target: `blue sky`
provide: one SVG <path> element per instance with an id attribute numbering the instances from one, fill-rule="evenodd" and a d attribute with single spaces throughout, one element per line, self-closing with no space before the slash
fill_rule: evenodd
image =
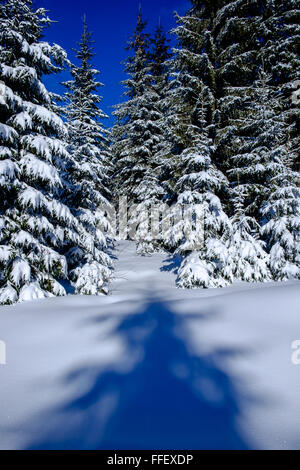
<path id="1" fill-rule="evenodd" d="M 66 49 L 71 60 L 75 59 L 72 48 L 76 47 L 76 42 L 80 39 L 81 29 L 81 18 L 86 14 L 89 27 L 94 35 L 96 56 L 94 60 L 94 66 L 102 72 L 98 79 L 106 85 L 100 90 L 103 97 L 102 107 L 107 114 L 111 114 L 113 105 L 119 102 L 123 89 L 119 82 L 125 77 L 122 71 L 124 67 L 121 63 L 126 57 L 127 53 L 124 49 L 128 38 L 135 27 L 139 3 L 141 3 L 144 17 L 148 22 L 149 31 L 153 30 L 157 24 L 160 16 L 162 24 L 166 30 L 170 30 L 175 24 L 173 15 L 174 9 L 180 14 L 186 13 L 191 3 L 187 0 L 128 0 L 35 0 L 35 4 L 46 8 L 51 19 L 57 21 L 45 30 L 45 39 L 51 43 L 55 42 Z M 63 88 L 58 83 L 69 77 L 65 73 L 55 77 L 48 77 L 46 81 L 47 87 L 53 91 L 62 92 Z"/>

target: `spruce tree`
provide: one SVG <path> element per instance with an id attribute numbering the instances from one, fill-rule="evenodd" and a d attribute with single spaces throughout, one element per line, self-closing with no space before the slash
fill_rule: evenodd
<path id="1" fill-rule="evenodd" d="M 213 140 L 214 132 L 215 73 L 213 64 L 214 44 L 207 22 L 203 20 L 204 9 L 194 2 L 193 7 L 184 17 L 177 17 L 178 25 L 174 32 L 179 40 L 172 66 L 174 80 L 171 84 L 167 99 L 169 110 L 169 134 L 173 147 L 173 157 L 171 161 L 173 178 L 173 189 L 175 206 L 191 205 L 192 214 L 187 214 L 187 219 L 171 225 L 167 241 L 173 249 L 185 255 L 178 273 L 178 286 L 183 287 L 220 287 L 226 285 L 231 278 L 225 272 L 228 249 L 226 243 L 231 231 L 230 221 L 225 213 L 219 197 L 227 186 L 227 179 L 216 167 L 212 159 L 214 148 Z M 197 206 L 202 207 L 199 214 L 202 219 L 203 242 L 199 244 L 199 234 L 193 230 L 193 225 L 190 221 L 197 217 Z"/>
<path id="2" fill-rule="evenodd" d="M 169 80 L 169 71 L 168 62 L 172 55 L 169 48 L 170 40 L 167 36 L 161 24 L 161 20 L 159 18 L 159 22 L 154 34 L 150 39 L 151 48 L 149 53 L 150 65 L 150 71 L 152 78 L 151 82 L 162 99 L 164 97 Z"/>
<path id="3" fill-rule="evenodd" d="M 288 143 L 283 142 L 280 146 L 272 152 L 273 160 L 271 171 L 269 197 L 263 204 L 262 208 L 263 222 L 261 232 L 268 245 L 270 253 L 269 260 L 269 266 L 274 280 L 278 280 L 282 281 L 292 279 L 300 279 L 300 191 L 299 184 L 300 180 L 299 173 L 293 170 L 294 162 L 291 157 L 292 153 Z"/>
<path id="4" fill-rule="evenodd" d="M 259 28 L 262 21 L 263 7 L 263 2 L 256 0 L 249 2 L 245 0 L 240 0 L 236 2 L 226 2 L 218 11 L 213 24 L 213 31 L 216 47 L 216 79 L 217 85 L 216 104 L 218 119 L 215 144 L 216 148 L 214 158 L 218 165 L 225 173 L 232 168 L 234 155 L 239 153 L 245 141 L 250 141 L 255 139 L 250 123 L 252 118 L 251 111 L 253 100 L 253 82 L 258 79 L 258 73 L 259 63 L 258 54 L 261 47 L 259 32 Z M 237 179 L 235 174 L 232 181 L 236 183 Z"/>
<path id="5" fill-rule="evenodd" d="M 163 189 L 161 185 L 161 160 L 165 152 L 165 145 L 163 123 L 162 97 L 166 73 L 164 67 L 164 61 L 169 57 L 162 28 L 158 29 L 154 40 L 152 56 L 149 52 L 150 42 L 148 35 L 145 31 L 146 24 L 142 19 L 141 9 L 138 15 L 137 26 L 128 43 L 127 50 L 133 53 L 127 61 L 125 70 L 130 77 L 122 83 L 126 86 L 125 96 L 127 100 L 118 106 L 115 112 L 118 122 L 114 129 L 115 142 L 113 147 L 117 170 L 116 175 L 118 182 L 118 195 L 127 196 L 131 211 L 129 221 L 129 234 L 137 243 L 137 251 L 142 254 L 151 253 L 155 247 L 153 243 L 150 224 L 151 208 L 163 199 Z"/>
<path id="6" fill-rule="evenodd" d="M 259 79 L 255 81 L 248 93 L 243 96 L 245 115 L 239 118 L 238 133 L 232 140 L 232 152 L 236 152 L 231 158 L 232 166 L 229 171 L 231 183 L 231 201 L 235 209 L 233 226 L 241 219 L 237 215 L 235 202 L 238 192 L 243 195 L 242 202 L 243 217 L 246 224 L 243 229 L 243 238 L 247 241 L 253 235 L 259 234 L 264 243 L 260 248 L 252 239 L 252 252 L 259 254 L 259 259 L 253 258 L 249 267 L 249 254 L 247 250 L 241 252 L 238 264 L 248 266 L 241 278 L 248 278 L 252 268 L 254 280 L 266 281 L 270 277 L 262 260 L 268 264 L 272 277 L 276 280 L 298 277 L 299 229 L 299 190 L 297 186 L 298 174 L 293 171 L 296 155 L 289 140 L 280 91 L 273 84 L 272 75 L 265 72 L 264 60 L 261 66 Z M 234 230 L 234 243 L 237 244 L 238 231 Z M 262 229 L 257 232 L 258 224 Z M 270 256 L 263 253 L 266 249 Z M 244 253 L 245 259 L 241 258 Z"/>
<path id="7" fill-rule="evenodd" d="M 260 227 L 255 218 L 246 214 L 245 205 L 245 195 L 243 186 L 238 182 L 231 192 L 231 202 L 233 206 L 233 215 L 231 220 L 232 226 L 232 231 L 228 241 L 229 253 L 225 270 L 231 278 L 232 281 L 237 280 L 249 282 L 265 282 L 271 280 L 271 276 L 268 265 L 269 263 L 269 257 L 266 251 L 266 244 L 260 238 Z"/>
<path id="8" fill-rule="evenodd" d="M 122 82 L 126 89 L 124 93 L 125 101 L 117 106 L 114 115 L 117 119 L 117 123 L 113 130 L 114 140 L 114 144 L 113 149 L 116 168 L 116 175 L 118 183 L 118 195 L 126 195 L 131 203 L 135 200 L 134 193 L 136 187 L 141 181 L 144 174 L 147 169 L 147 159 L 149 155 L 149 151 L 146 145 L 144 145 L 144 117 L 148 110 L 144 108 L 144 93 L 149 86 L 148 59 L 149 36 L 145 31 L 146 23 L 142 18 L 141 9 L 138 16 L 136 29 L 128 41 L 126 50 L 133 53 L 128 58 L 125 65 L 125 72 L 129 77 Z"/>
<path id="9" fill-rule="evenodd" d="M 200 13 L 195 5 L 184 17 L 176 16 L 178 26 L 171 32 L 176 36 L 178 45 L 173 50 L 174 56 L 169 65 L 171 78 L 169 89 L 165 101 L 165 107 L 167 111 L 167 137 L 172 147 L 171 152 L 173 157 L 166 161 L 169 180 L 167 185 L 170 201 L 174 202 L 176 198 L 174 187 L 180 176 L 180 171 L 178 172 L 177 158 L 183 150 L 193 144 L 193 139 L 199 125 L 199 118 L 202 106 L 201 97 L 204 83 L 206 87 L 206 102 L 210 104 L 206 109 L 207 114 L 205 118 L 208 126 L 212 121 L 212 112 L 214 100 L 213 90 L 215 81 L 213 65 L 208 52 L 213 48 L 210 33 L 206 34 L 205 24 L 201 24 Z M 204 30 L 200 31 L 203 25 Z"/>
<path id="10" fill-rule="evenodd" d="M 299 47 L 300 25 L 300 13 L 299 2 L 296 0 L 277 0 L 273 2 L 266 0 L 263 20 L 260 24 L 259 36 L 261 44 L 261 51 L 259 59 L 263 58 L 267 72 L 272 76 L 272 84 L 276 87 L 281 98 L 281 116 L 285 124 L 285 132 L 286 138 L 289 142 L 290 151 L 296 154 L 293 165 L 295 170 L 300 171 L 300 154 L 299 150 L 300 144 L 300 118 L 299 101 L 293 99 L 296 90 L 299 89 L 300 79 L 300 51 Z"/>
<path id="11" fill-rule="evenodd" d="M 215 22 L 214 31 L 217 47 L 217 81 L 219 85 L 217 107 L 220 115 L 217 132 L 215 159 L 227 170 L 231 185 L 229 207 L 235 225 L 239 219 L 235 202 L 238 188 L 243 195 L 242 210 L 248 221 L 243 232 L 247 239 L 257 232 L 258 223 L 262 228 L 260 237 L 265 242 L 264 249 L 271 253 L 269 257 L 262 252 L 260 258 L 268 261 L 272 276 L 276 279 L 284 279 L 292 277 L 292 273 L 297 276 L 297 252 L 298 248 L 296 223 L 298 208 L 297 174 L 292 172 L 297 166 L 298 139 L 297 124 L 299 117 L 297 107 L 291 102 L 293 85 L 299 74 L 299 58 L 297 54 L 297 39 L 299 32 L 295 2 L 243 1 L 231 2 L 219 11 Z M 261 276 L 254 275 L 256 279 L 268 280 L 269 276 L 258 259 L 250 269 L 259 268 Z M 246 256 L 244 260 L 240 259 L 239 264 L 246 266 L 249 260 Z M 287 190 L 282 192 L 281 181 L 286 180 Z M 275 206 L 282 205 L 280 210 L 271 209 Z M 285 175 L 289 173 L 288 184 Z M 288 221 L 289 217 L 293 220 L 292 224 Z M 252 240 L 252 249 L 256 245 Z"/>
<path id="12" fill-rule="evenodd" d="M 207 125 L 205 118 L 206 113 L 204 101 L 204 84 L 203 86 L 202 97 L 203 103 L 198 118 L 199 127 L 190 126 L 189 135 L 194 132 L 192 145 L 183 150 L 180 156 L 182 175 L 175 187 L 177 198 L 176 204 L 185 208 L 183 221 L 178 228 L 175 223 L 173 228 L 175 243 L 182 232 L 184 237 L 180 242 L 177 252 L 184 255 L 184 259 L 178 273 L 178 286 L 183 287 L 222 287 L 228 284 L 232 277 L 228 271 L 228 254 L 227 242 L 231 233 L 231 225 L 229 219 L 225 213 L 220 199 L 218 195 L 227 184 L 227 179 L 216 167 L 212 161 L 212 156 L 214 148 L 212 141 L 208 136 Z"/>
<path id="13" fill-rule="evenodd" d="M 262 102 L 263 120 L 259 136 L 265 140 L 265 152 L 266 156 L 264 186 L 264 199 L 261 206 L 261 232 L 269 251 L 269 266 L 274 280 L 285 280 L 300 277 L 299 268 L 299 254 L 300 250 L 299 239 L 300 232 L 299 205 L 300 201 L 299 182 L 299 174 L 295 169 L 299 170 L 299 106 L 292 100 L 294 85 L 300 77 L 299 40 L 300 28 L 299 24 L 300 12 L 296 2 L 292 0 L 285 2 L 279 0 L 275 2 L 266 2 L 259 33 L 261 48 L 257 57 L 262 63 L 263 97 Z"/>
<path id="14" fill-rule="evenodd" d="M 75 164 L 67 149 L 67 129 L 57 112 L 57 106 L 42 82 L 42 76 L 58 72 L 67 62 L 65 51 L 56 45 L 52 46 L 41 40 L 44 27 L 51 23 L 43 8 L 35 11 L 30 0 L 16 2 L 12 0 L 4 0 L 0 6 L 0 70 L 1 90 L 0 105 L 1 109 L 0 136 L 1 141 L 0 154 L 1 182 L 1 280 L 0 302 L 7 304 L 30 299 L 66 294 L 61 281 L 69 278 L 69 267 L 66 255 L 71 248 L 87 251 L 92 249 L 93 241 L 91 236 L 66 204 L 65 195 L 69 185 L 66 177 Z"/>
<path id="15" fill-rule="evenodd" d="M 108 199 L 110 195 L 108 188 L 108 173 L 110 169 L 109 160 L 110 156 L 108 134 L 102 124 L 102 120 L 108 117 L 99 107 L 102 98 L 97 94 L 98 87 L 103 85 L 95 79 L 99 72 L 92 66 L 93 50 L 92 36 L 87 27 L 86 18 L 83 19 L 83 30 L 76 56 L 79 62 L 78 66 L 72 65 L 71 72 L 73 80 L 64 83 L 68 90 L 66 94 L 68 105 L 66 113 L 69 136 L 68 150 L 75 163 L 70 173 L 70 191 L 67 192 L 66 199 L 74 215 L 82 224 L 90 237 L 90 243 L 86 250 L 73 246 L 67 254 L 71 278 L 72 278 L 76 288 L 76 292 L 82 294 L 96 294 L 100 291 L 106 291 L 106 286 L 110 276 L 111 260 L 106 253 L 108 234 L 111 228 L 106 213 L 110 205 Z"/>
<path id="16" fill-rule="evenodd" d="M 177 45 L 174 49 L 174 57 L 170 62 L 170 70 L 172 78 L 166 100 L 168 138 L 172 146 L 173 158 L 167 159 L 168 183 L 169 200 L 174 202 L 177 198 L 173 188 L 181 174 L 177 170 L 177 157 L 182 151 L 193 143 L 193 137 L 197 130 L 191 133 L 189 127 L 191 123 L 197 129 L 203 103 L 202 96 L 203 84 L 205 88 L 206 113 L 205 117 L 208 136 L 214 143 L 216 123 L 216 75 L 215 71 L 216 47 L 213 35 L 213 24 L 219 2 L 201 1 L 193 0 L 191 9 L 183 16 L 175 15 L 178 25 L 172 32 L 177 37 Z"/>
<path id="17" fill-rule="evenodd" d="M 161 244 L 161 230 L 158 214 L 166 198 L 166 194 L 164 186 L 166 176 L 164 172 L 165 164 L 166 159 L 170 156 L 170 147 L 165 130 L 166 128 L 165 111 L 165 98 L 169 80 L 168 61 L 172 55 L 169 51 L 169 42 L 159 20 L 159 24 L 155 31 L 154 37 L 150 38 L 151 49 L 148 55 L 149 59 L 149 92 L 145 92 L 145 98 L 148 102 L 147 107 L 152 110 L 151 117 L 152 121 L 148 126 L 152 141 L 147 170 L 144 175 L 143 180 L 140 186 L 136 188 L 136 195 L 138 202 L 136 209 L 136 214 L 132 220 L 136 225 L 136 234 L 137 252 L 143 255 L 151 253 L 156 249 L 160 248 Z"/>
<path id="18" fill-rule="evenodd" d="M 269 267 L 274 280 L 286 280 L 300 277 L 300 205 L 299 172 L 295 171 L 295 165 L 298 155 L 294 148 L 294 142 L 289 137 L 285 107 L 282 103 L 284 98 L 278 89 L 270 90 L 263 105 L 263 115 L 260 138 L 264 140 L 264 148 L 265 160 L 263 165 L 265 186 L 260 210 L 261 222 L 261 234 L 267 245 L 269 253 Z"/>
<path id="19" fill-rule="evenodd" d="M 281 117 L 281 127 L 286 141 L 290 140 L 293 153 L 299 148 L 299 107 L 292 101 L 293 89 L 299 77 L 299 56 L 298 52 L 299 20 L 299 10 L 293 0 L 285 2 L 281 1 L 240 0 L 236 2 L 229 2 L 218 11 L 213 28 L 216 46 L 217 107 L 219 116 L 216 144 L 215 161 L 227 171 L 232 168 L 234 155 L 251 153 L 251 149 L 257 146 L 257 141 L 261 135 L 261 122 L 257 117 L 257 111 L 264 98 L 266 103 L 271 90 L 278 92 L 276 98 L 274 92 L 271 99 Z M 248 170 L 249 190 L 252 183 L 252 201 L 248 200 L 246 204 L 252 204 L 253 214 L 259 222 L 260 201 L 255 198 L 260 193 L 259 184 L 265 184 L 262 174 L 258 179 L 252 173 L 253 165 Z M 246 172 L 247 165 L 246 160 L 243 165 Z M 232 172 L 234 183 L 236 176 Z M 283 120 L 286 124 L 283 131 Z M 297 157 L 294 165 L 297 167 Z"/>
<path id="20" fill-rule="evenodd" d="M 40 40 L 44 26 L 51 23 L 43 9 L 33 10 L 31 1 L 18 1 L 6 0 L 0 4 L 0 67 L 1 93 L 0 101 L 1 111 L 0 135 L 1 143 L 0 157 L 1 177 L 1 288 L 0 299 L 1 303 L 8 303 L 53 295 L 64 295 L 65 291 L 58 281 L 68 277 L 67 260 L 62 254 L 65 236 L 71 240 L 79 237 L 78 223 L 69 210 L 60 200 L 61 190 L 63 186 L 62 172 L 72 162 L 65 148 L 64 140 L 66 136 L 65 126 L 53 109 L 51 94 L 46 89 L 41 80 L 42 75 L 59 71 L 66 58 L 65 52 L 58 46 L 52 46 Z"/>

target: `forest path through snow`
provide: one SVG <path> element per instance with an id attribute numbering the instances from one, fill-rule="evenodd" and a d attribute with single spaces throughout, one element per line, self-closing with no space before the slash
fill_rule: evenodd
<path id="1" fill-rule="evenodd" d="M 134 242 L 126 241 L 122 241 L 117 244 L 116 249 L 114 253 L 116 257 L 114 280 L 112 284 L 112 295 L 117 295 L 129 293 L 132 295 L 144 296 L 148 293 L 152 299 L 158 296 L 163 295 L 170 289 L 174 292 L 176 279 L 174 272 L 177 268 L 173 264 L 173 259 L 163 252 L 155 253 L 150 256 L 141 256 L 136 253 L 136 246 Z"/>

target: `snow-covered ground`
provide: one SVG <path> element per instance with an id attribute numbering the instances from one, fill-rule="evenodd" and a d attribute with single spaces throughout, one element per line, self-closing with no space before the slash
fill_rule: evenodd
<path id="1" fill-rule="evenodd" d="M 134 243 L 121 242 L 116 251 L 116 279 L 109 297 L 89 297 L 71 296 L 0 308 L 0 339 L 6 343 L 7 364 L 0 367 L 0 449 L 223 449 L 300 449 L 300 366 L 292 363 L 292 343 L 300 338 L 300 282 L 254 285 L 239 284 L 222 290 L 179 290 L 175 288 L 175 267 L 164 253 L 145 258 L 136 256 Z"/>

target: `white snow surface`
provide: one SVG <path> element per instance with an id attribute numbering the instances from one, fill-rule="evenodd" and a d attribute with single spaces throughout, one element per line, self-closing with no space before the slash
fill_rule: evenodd
<path id="1" fill-rule="evenodd" d="M 6 343 L 6 365 L 0 365 L 0 449 L 300 449 L 300 366 L 292 363 L 292 343 L 300 338 L 300 282 L 253 284 L 240 283 L 227 288 L 184 290 L 175 288 L 175 268 L 165 252 L 148 257 L 137 256 L 132 242 L 120 242 L 116 249 L 116 272 L 111 295 L 106 297 L 72 296 L 45 299 L 0 309 L 0 340 Z"/>

